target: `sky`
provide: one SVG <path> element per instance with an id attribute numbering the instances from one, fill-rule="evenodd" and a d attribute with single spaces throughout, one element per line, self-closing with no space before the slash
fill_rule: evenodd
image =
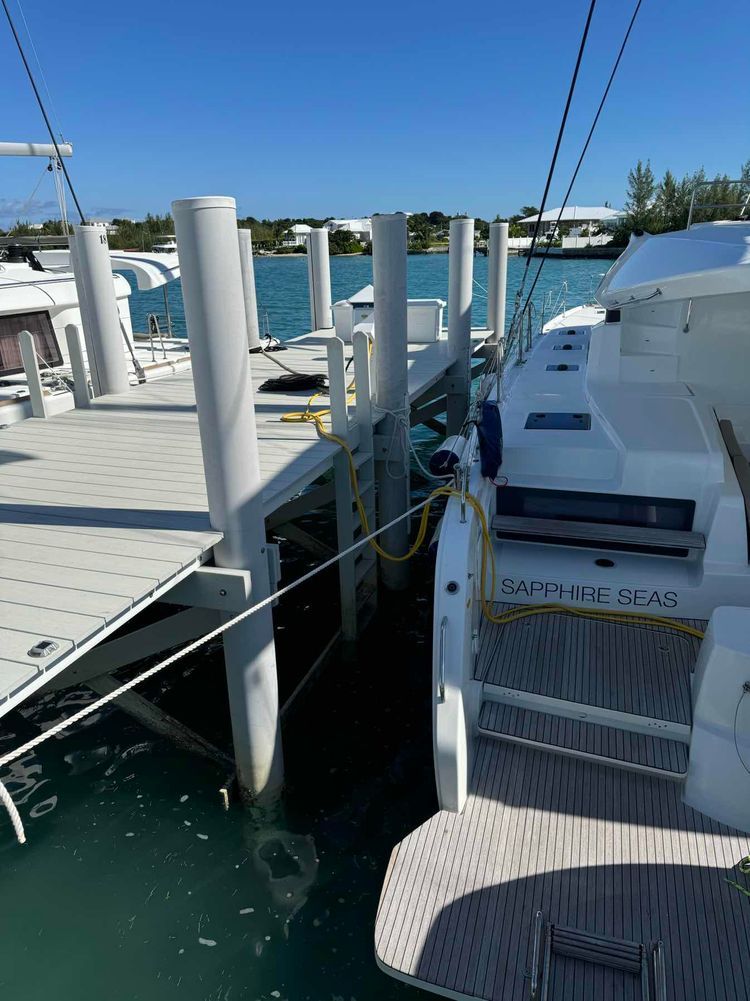
<path id="1" fill-rule="evenodd" d="M 50 92 L 52 122 L 75 146 L 68 167 L 87 216 L 142 218 L 146 212 L 166 212 L 174 198 L 211 194 L 234 195 L 241 217 L 351 217 L 391 211 L 440 211 L 492 218 L 540 201 L 589 0 L 381 0 L 368 4 L 339 0 L 271 0 L 264 3 L 196 0 L 129 0 L 128 4 L 70 0 L 7 0 L 36 67 L 23 19 L 24 15 Z M 668 168 L 679 176 L 700 166 L 734 176 L 750 154 L 749 54 L 740 37 L 748 15 L 744 0 L 645 0 L 571 200 L 578 205 L 623 204 L 628 170 L 640 158 L 649 159 L 658 177 Z M 598 0 L 548 206 L 560 204 L 632 12 L 634 0 Z M 3 68 L 2 141 L 46 141 L 44 125 L 6 23 L 0 13 L 0 64 Z M 50 175 L 28 202 L 46 164 L 40 160 L 2 159 L 0 163 L 0 227 L 18 218 L 41 219 L 57 215 Z"/>

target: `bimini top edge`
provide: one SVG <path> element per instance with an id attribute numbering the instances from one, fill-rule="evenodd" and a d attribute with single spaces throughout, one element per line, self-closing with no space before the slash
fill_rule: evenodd
<path id="1" fill-rule="evenodd" d="M 113 271 L 130 271 L 135 275 L 138 289 L 143 291 L 154 289 L 180 278 L 179 260 L 177 254 L 160 254 L 131 251 L 110 250 L 110 257 Z M 44 268 L 58 270 L 70 268 L 70 250 L 62 249 L 35 251 L 35 255 Z"/>
<path id="2" fill-rule="evenodd" d="M 603 279 L 596 292 L 596 300 L 606 308 L 613 309 L 657 298 L 663 301 L 750 291 L 750 223 L 734 223 L 719 222 L 697 225 L 690 229 L 652 236 L 648 234 L 632 238 L 628 246 Z"/>

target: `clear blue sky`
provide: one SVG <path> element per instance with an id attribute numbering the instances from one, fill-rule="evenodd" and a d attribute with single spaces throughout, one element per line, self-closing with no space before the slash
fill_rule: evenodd
<path id="1" fill-rule="evenodd" d="M 168 209 L 173 198 L 212 193 L 235 195 L 240 213 L 262 217 L 352 215 L 398 210 L 464 212 L 490 218 L 539 200 L 589 0 L 381 0 L 369 4 L 338 0 L 248 0 L 107 3 L 90 0 L 21 0 L 63 130 L 76 146 L 70 170 L 88 214 L 138 216 Z M 649 158 L 658 176 L 667 166 L 679 175 L 698 166 L 733 174 L 750 154 L 745 0 L 646 0 L 572 199 L 579 204 L 623 203 L 627 170 L 640 157 Z M 632 10 L 632 0 L 599 0 L 551 199 L 555 206 L 563 193 Z M 0 52 L 4 97 L 0 140 L 45 140 L 44 128 L 3 17 L 0 23 Z M 42 173 L 41 161 L 0 159 L 0 225 L 15 218 Z M 46 179 L 27 218 L 51 215 L 52 183 Z M 22 27 L 16 0 L 8 0 Z"/>

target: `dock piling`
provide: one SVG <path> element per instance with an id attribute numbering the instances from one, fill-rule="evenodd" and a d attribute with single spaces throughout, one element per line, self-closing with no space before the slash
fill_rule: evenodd
<path id="1" fill-rule="evenodd" d="M 78 224 L 74 228 L 73 250 L 71 255 L 77 292 L 82 306 L 84 333 L 93 388 L 96 396 L 126 392 L 130 387 L 120 318 L 115 291 L 106 228 L 101 224 Z"/>
<path id="2" fill-rule="evenodd" d="M 507 283 L 508 237 L 509 224 L 505 222 L 492 222 L 489 227 L 488 288 L 487 326 L 492 332 L 487 343 L 496 343 L 504 338 Z"/>
<path id="3" fill-rule="evenodd" d="M 474 245 L 474 220 L 469 218 L 457 218 L 450 221 L 448 316 L 448 346 L 454 361 L 447 373 L 447 431 L 449 435 L 459 434 L 467 413 L 470 392 L 471 336 L 471 319 Z"/>
<path id="4" fill-rule="evenodd" d="M 270 594 L 258 446 L 247 339 L 235 200 L 224 196 L 176 200 L 172 205 L 180 256 L 185 311 L 211 524 L 224 535 L 213 551 L 217 566 L 251 571 L 251 601 L 255 603 Z M 280 735 L 277 676 L 271 608 L 266 608 L 224 634 L 224 652 L 236 763 L 240 789 L 246 797 L 261 797 L 278 791 L 283 782 L 283 760 Z"/>
<path id="5" fill-rule="evenodd" d="M 257 351 L 261 348 L 254 269 L 252 241 L 252 235 L 250 229 L 239 229 L 238 234 L 246 323 L 248 347 L 250 351 Z"/>
<path id="6" fill-rule="evenodd" d="M 378 523 L 383 525 L 400 516 L 409 508 L 409 410 L 407 368 L 407 217 L 402 213 L 376 216 L 372 220 L 376 392 L 375 400 L 378 435 L 375 443 Z M 381 559 L 380 569 L 383 585 L 390 590 L 402 590 L 409 584 L 408 563 L 397 563 Z M 385 550 L 400 556 L 408 550 L 408 521 L 404 519 L 381 535 L 381 544 Z"/>
<path id="7" fill-rule="evenodd" d="M 312 331 L 333 328 L 333 322 L 328 235 L 328 230 L 324 229 L 311 229 L 307 238 L 307 254 L 311 323 Z"/>

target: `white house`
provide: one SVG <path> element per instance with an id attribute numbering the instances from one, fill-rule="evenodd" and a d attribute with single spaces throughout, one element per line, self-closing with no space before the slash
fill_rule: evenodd
<path id="1" fill-rule="evenodd" d="M 283 234 L 282 242 L 282 246 L 287 247 L 297 246 L 306 244 L 308 235 L 311 231 L 312 227 L 305 224 L 295 224 Z"/>
<path id="2" fill-rule="evenodd" d="M 606 206 L 566 206 L 562 212 L 560 223 L 571 227 L 571 235 L 577 235 L 572 232 L 576 228 L 580 233 L 592 226 L 607 228 L 615 226 L 624 214 L 620 211 Z M 545 211 L 541 216 L 540 234 L 545 235 L 556 228 L 560 211 L 559 207 Z M 538 215 L 534 215 L 520 220 L 519 224 L 525 227 L 529 236 L 533 236 L 534 230 L 537 223 Z"/>
<path id="3" fill-rule="evenodd" d="M 372 241 L 372 224 L 370 218 L 359 218 L 357 219 L 332 219 L 323 224 L 329 233 L 340 231 L 345 231 L 350 232 L 355 239 L 363 243 Z"/>

